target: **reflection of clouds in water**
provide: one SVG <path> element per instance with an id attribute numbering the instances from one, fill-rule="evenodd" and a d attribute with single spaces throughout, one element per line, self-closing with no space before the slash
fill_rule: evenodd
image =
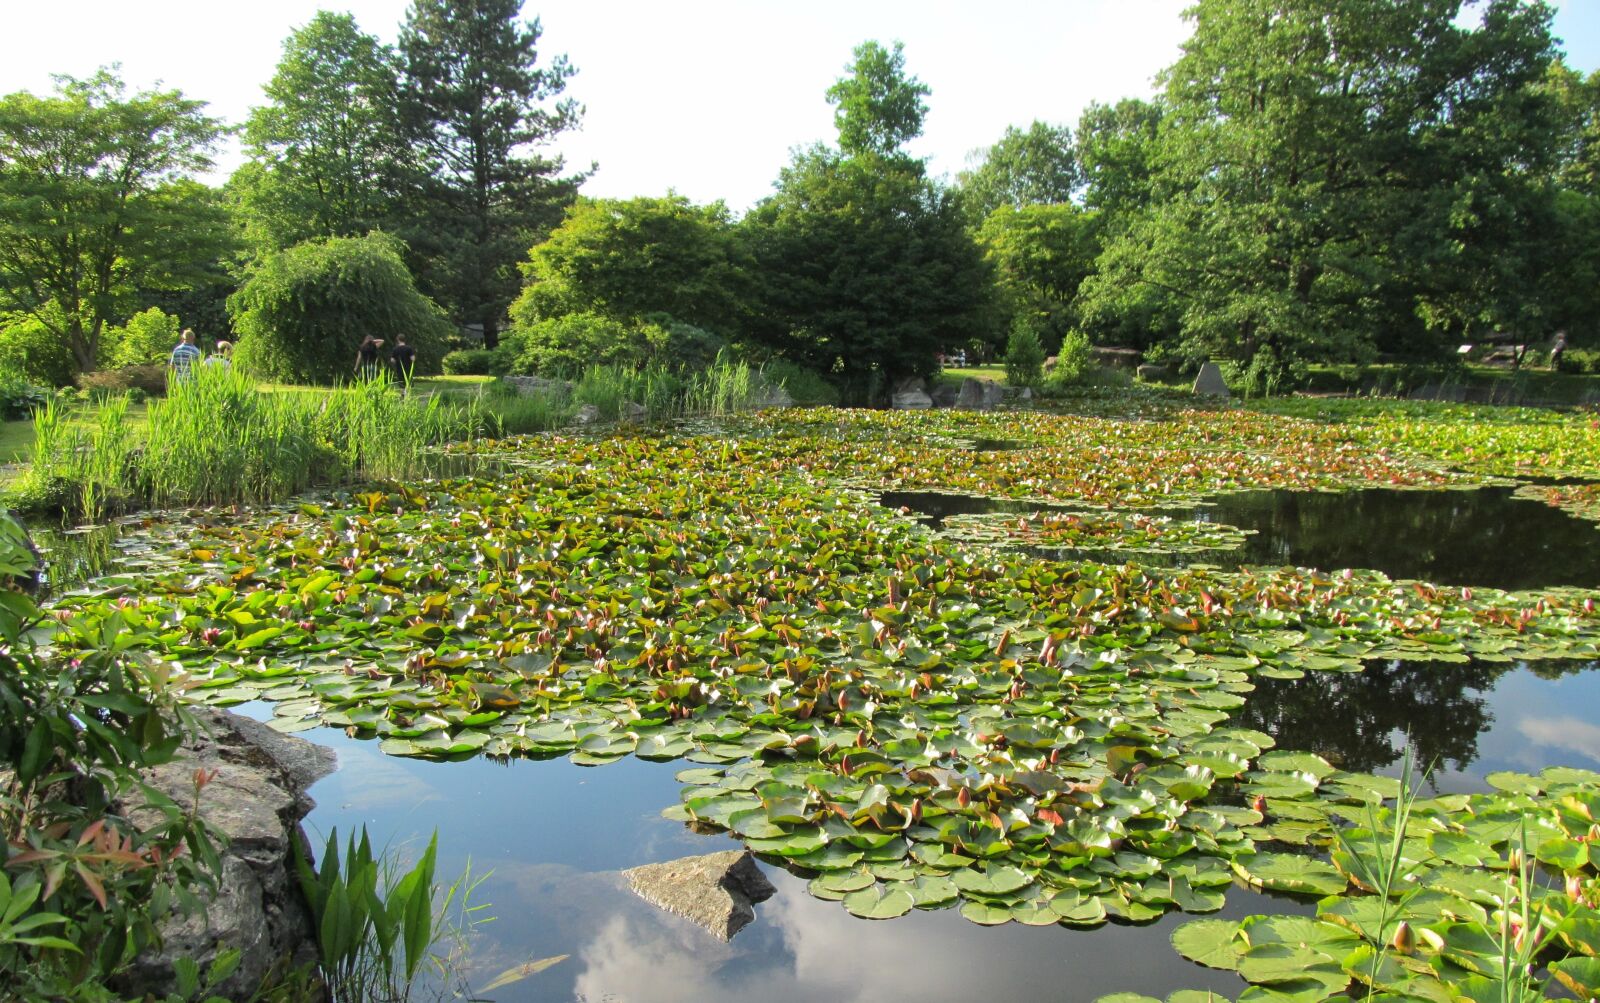
<path id="1" fill-rule="evenodd" d="M 399 807 L 410 807 L 441 799 L 441 794 L 407 765 L 378 751 L 375 743 L 354 741 L 336 744 L 323 741 L 324 745 L 333 745 L 338 756 L 338 770 L 312 787 L 311 796 L 320 803 L 339 809 L 353 802 L 364 812 L 380 812 Z"/>
<path id="2" fill-rule="evenodd" d="M 1172 927 L 1194 917 L 1175 917 L 1151 927 L 1076 931 L 1063 928 L 977 927 L 950 910 L 916 913 L 882 923 L 855 919 L 838 904 L 811 898 L 801 881 L 780 873 L 772 875 L 778 895 L 758 907 L 758 921 L 725 946 L 684 921 L 659 911 L 611 917 L 579 951 L 575 989 L 580 999 L 624 1003 L 717 1003 L 758 999 L 763 1003 L 811 1003 L 818 1000 L 858 1003 L 915 998 L 933 1003 L 984 998 L 1091 998 L 1121 989 L 1164 995 L 1185 985 L 1237 991 L 1237 978 L 1189 965 L 1166 945 Z"/>
<path id="3" fill-rule="evenodd" d="M 1600 727 L 1591 722 L 1571 717 L 1555 718 L 1524 718 L 1519 721 L 1519 732 L 1531 742 L 1560 749 L 1586 757 L 1591 761 L 1600 762 Z"/>

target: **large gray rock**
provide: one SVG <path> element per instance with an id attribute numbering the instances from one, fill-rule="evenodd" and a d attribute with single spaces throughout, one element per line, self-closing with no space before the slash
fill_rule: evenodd
<path id="1" fill-rule="evenodd" d="M 574 414 L 572 420 L 573 424 L 580 426 L 586 426 L 598 423 L 601 419 L 600 409 L 595 404 L 585 404 L 580 406 Z"/>
<path id="2" fill-rule="evenodd" d="M 929 409 L 934 405 L 922 379 L 913 377 L 903 381 L 895 387 L 891 399 L 891 406 L 895 409 Z"/>
<path id="3" fill-rule="evenodd" d="M 162 949 L 138 958 L 116 986 L 123 994 L 164 996 L 174 990 L 173 959 L 191 957 L 205 970 L 220 950 L 232 947 L 241 950 L 240 967 L 214 992 L 228 998 L 245 999 L 258 990 L 268 971 L 310 963 L 316 959 L 315 931 L 292 869 L 292 845 L 306 842 L 298 823 L 315 804 L 304 791 L 337 766 L 333 751 L 274 731 L 261 723 L 217 709 L 203 708 L 195 710 L 208 735 L 188 744 L 173 761 L 145 772 L 147 782 L 182 806 L 193 806 L 195 770 L 217 771 L 200 793 L 200 814 L 227 838 L 219 887 L 203 914 L 169 916 L 161 925 Z M 132 811 L 129 818 L 136 825 L 154 824 L 160 817 L 157 813 Z"/>
<path id="4" fill-rule="evenodd" d="M 952 408 L 956 406 L 959 392 L 958 387 L 946 381 L 937 382 L 930 390 L 929 395 L 935 408 Z"/>
<path id="5" fill-rule="evenodd" d="M 1212 396 L 1227 399 L 1231 397 L 1230 391 L 1223 380 L 1219 367 L 1213 362 L 1207 362 L 1201 367 L 1193 386 L 1193 393 L 1197 395 Z"/>
<path id="6" fill-rule="evenodd" d="M 535 376 L 504 376 L 503 381 L 515 389 L 520 396 L 568 396 L 574 385 L 569 381 L 543 378 Z"/>
<path id="7" fill-rule="evenodd" d="M 754 904 L 764 901 L 776 892 L 747 850 L 731 850 L 643 866 L 624 871 L 623 875 L 634 892 L 652 904 L 694 922 L 722 941 L 727 941 L 755 918 Z"/>
<path id="8" fill-rule="evenodd" d="M 643 422 L 648 416 L 648 410 L 645 406 L 629 401 L 623 401 L 621 408 L 621 418 L 624 422 L 635 423 Z"/>
<path id="9" fill-rule="evenodd" d="M 1165 380 L 1169 372 L 1166 366 L 1152 363 L 1147 363 L 1137 366 L 1136 375 L 1139 380 L 1149 382 L 1155 382 Z"/>

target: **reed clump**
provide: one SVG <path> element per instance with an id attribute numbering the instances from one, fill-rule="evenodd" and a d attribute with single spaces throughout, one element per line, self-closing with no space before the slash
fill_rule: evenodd
<path id="1" fill-rule="evenodd" d="M 386 479 L 404 479 L 425 475 L 428 447 L 476 435 L 484 420 L 477 403 L 453 404 L 437 398 L 401 394 L 384 377 L 315 393 L 261 392 L 248 376 L 220 367 L 201 367 L 183 381 L 174 381 L 165 400 L 151 401 L 142 432 L 129 419 L 127 398 L 110 398 L 94 412 L 74 411 L 54 401 L 35 412 L 35 459 L 13 491 L 15 504 L 36 511 L 58 510 L 67 517 L 94 520 L 108 513 L 142 505 L 245 504 L 278 501 L 314 487 Z"/>

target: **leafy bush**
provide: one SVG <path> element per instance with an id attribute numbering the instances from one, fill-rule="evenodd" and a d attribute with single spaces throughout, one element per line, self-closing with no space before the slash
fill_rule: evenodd
<path id="1" fill-rule="evenodd" d="M 1583 374 L 1600 374 L 1600 350 L 1590 349 L 1569 348 L 1563 353 L 1558 362 L 1557 367 L 1560 372 Z"/>
<path id="2" fill-rule="evenodd" d="M 454 375 L 498 375 L 502 358 L 498 350 L 482 349 L 461 349 L 447 353 L 442 360 L 442 369 L 445 374 Z"/>
<path id="3" fill-rule="evenodd" d="M 797 406 L 835 406 L 839 400 L 838 389 L 816 372 L 785 359 L 773 359 L 765 364 L 763 372 L 768 382 L 783 387 Z"/>
<path id="4" fill-rule="evenodd" d="M 440 308 L 417 291 L 401 257 L 403 245 L 392 236 L 376 233 L 360 238 L 337 238 L 303 243 L 271 256 L 227 302 L 239 337 L 233 363 L 242 370 L 272 381 L 298 383 L 327 383 L 351 378 L 355 351 L 368 334 L 392 342 L 395 335 L 404 333 L 417 354 L 416 373 L 436 373 L 451 326 Z"/>
<path id="5" fill-rule="evenodd" d="M 138 390 L 147 396 L 161 396 L 166 392 L 167 368 L 163 362 L 81 374 L 77 379 L 77 385 L 93 398 L 102 399 L 110 395 Z"/>
<path id="6" fill-rule="evenodd" d="M 27 595 L 0 588 L 0 759 L 11 767 L 0 786 L 0 836 L 10 844 L 0 886 L 0 978 L 8 999 L 102 999 L 106 982 L 156 940 L 156 921 L 175 908 L 198 909 L 197 889 L 213 886 L 220 869 L 212 833 L 198 817 L 198 810 L 167 802 L 135 828 L 119 806 L 142 803 L 139 770 L 171 760 L 183 734 L 195 731 L 194 720 L 181 708 L 170 666 L 135 651 L 133 633 L 124 629 L 119 615 L 92 629 L 66 619 L 56 629 L 81 655 L 58 664 L 39 652 L 32 638 L 44 615 Z M 0 512 L 0 575 L 12 582 L 29 574 L 35 562 L 22 529 L 11 517 Z M 209 778 L 202 775 L 195 780 L 196 802 Z"/>
<path id="7" fill-rule="evenodd" d="M 536 322 L 513 333 L 521 349 L 513 364 L 512 371 L 523 374 L 553 375 L 579 373 L 591 365 L 639 365 L 665 353 L 670 336 L 666 329 L 654 324 L 630 325 L 600 314 L 575 313 Z"/>
<path id="8" fill-rule="evenodd" d="M 1043 366 L 1045 354 L 1034 324 L 1027 318 L 1019 317 L 1013 324 L 1007 345 L 1005 360 L 1006 382 L 1013 387 L 1038 387 L 1043 379 Z"/>
<path id="9" fill-rule="evenodd" d="M 0 369 L 18 372 L 31 382 L 52 387 L 69 386 L 77 372 L 77 365 L 66 343 L 34 318 L 0 316 Z"/>
<path id="10" fill-rule="evenodd" d="M 1057 392 L 1083 383 L 1091 371 L 1091 347 L 1088 337 L 1083 332 L 1074 330 L 1065 334 L 1055 363 L 1044 377 L 1044 389 L 1048 392 Z"/>
<path id="11" fill-rule="evenodd" d="M 0 420 L 16 420 L 28 418 L 34 410 L 45 405 L 54 396 L 50 390 L 31 383 L 22 373 L 12 370 L 0 369 Z"/>
<path id="12" fill-rule="evenodd" d="M 180 335 L 178 317 L 165 313 L 155 306 L 131 317 L 124 327 L 110 329 L 105 336 L 109 347 L 109 363 L 114 368 L 152 364 L 165 364 Z"/>

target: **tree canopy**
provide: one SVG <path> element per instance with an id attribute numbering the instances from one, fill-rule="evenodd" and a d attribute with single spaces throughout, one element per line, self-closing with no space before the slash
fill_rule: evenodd
<path id="1" fill-rule="evenodd" d="M 981 220 L 1003 205 L 1017 208 L 1032 205 L 1068 203 L 1080 186 L 1080 176 L 1070 128 L 1034 121 L 1026 131 L 1010 126 L 999 141 L 983 152 L 981 161 L 974 169 L 960 173 L 958 181 L 973 218 Z"/>
<path id="2" fill-rule="evenodd" d="M 410 243 L 422 287 L 445 306 L 458 323 L 481 325 L 487 347 L 496 345 L 499 325 L 518 289 L 517 264 L 536 240 L 558 223 L 584 175 L 562 176 L 563 158 L 538 154 L 535 148 L 578 123 L 581 111 L 575 100 L 559 98 L 574 70 L 564 55 L 539 61 L 540 22 L 520 20 L 521 0 L 413 0 L 397 44 L 403 64 L 399 95 L 400 121 L 413 164 L 405 222 L 400 231 Z"/>
<path id="3" fill-rule="evenodd" d="M 130 95 L 114 73 L 104 70 L 85 80 L 58 76 L 56 93 L 41 98 L 23 91 L 0 98 L 0 312 L 29 318 L 67 346 L 80 370 L 93 369 L 101 361 L 104 330 L 133 312 L 132 293 L 137 289 L 181 288 L 220 280 L 214 266 L 229 244 L 227 220 L 217 194 L 191 178 L 211 166 L 210 152 L 221 131 L 221 123 L 203 113 L 204 104 L 174 91 L 143 91 Z"/>
<path id="4" fill-rule="evenodd" d="M 264 90 L 269 102 L 252 110 L 242 133 L 250 163 L 234 175 L 230 184 L 243 225 L 253 244 L 272 251 L 314 237 L 361 235 L 388 220 L 394 212 L 399 164 L 404 159 L 396 115 L 398 78 L 395 55 L 375 38 L 360 31 L 351 15 L 320 11 L 287 39 L 277 71 Z"/>

